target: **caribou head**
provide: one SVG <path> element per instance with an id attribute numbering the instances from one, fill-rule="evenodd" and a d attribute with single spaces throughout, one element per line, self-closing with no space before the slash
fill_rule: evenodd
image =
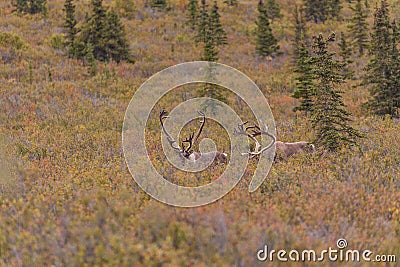
<path id="1" fill-rule="evenodd" d="M 247 152 L 242 153 L 243 156 L 248 155 L 252 158 L 260 154 L 269 149 L 274 145 L 276 141 L 276 137 L 272 134 L 268 132 L 268 127 L 265 125 L 263 125 L 263 129 L 255 124 L 247 126 L 248 122 L 249 121 L 247 121 L 242 124 L 239 124 L 234 130 L 234 135 L 244 135 L 251 139 L 254 143 L 255 144 L 254 149 Z M 256 137 L 262 135 L 266 135 L 272 140 L 267 146 L 263 147 L 261 145 L 259 142 L 256 138 Z"/>
<path id="2" fill-rule="evenodd" d="M 217 162 L 223 163 L 227 163 L 227 154 L 219 151 L 215 151 L 204 153 L 197 152 L 193 151 L 193 147 L 197 142 L 200 135 L 204 127 L 206 120 L 206 115 L 201 111 L 197 111 L 201 117 L 199 121 L 200 126 L 196 134 L 193 132 L 184 140 L 182 140 L 180 145 L 175 141 L 165 128 L 164 121 L 167 118 L 169 118 L 167 110 L 162 110 L 159 117 L 160 123 L 163 131 L 166 136 L 169 143 L 172 148 L 181 156 L 193 162 L 195 162 L 201 158 L 208 160 L 213 160 Z M 187 146 L 184 145 L 187 144 Z"/>

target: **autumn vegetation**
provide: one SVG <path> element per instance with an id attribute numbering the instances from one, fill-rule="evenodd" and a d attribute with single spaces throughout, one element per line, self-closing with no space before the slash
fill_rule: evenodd
<path id="1" fill-rule="evenodd" d="M 220 37 L 200 39 L 194 14 L 202 9 L 202 1 L 170 0 L 39 1 L 39 12 L 29 12 L 30 1 L 0 1 L 0 266 L 258 266 L 256 252 L 266 244 L 273 249 L 314 249 L 318 251 L 336 246 L 336 239 L 345 238 L 351 249 L 368 249 L 377 254 L 395 254 L 400 262 L 400 134 L 399 111 L 400 95 L 398 91 L 400 58 L 397 51 L 400 33 L 394 21 L 400 21 L 400 6 L 397 0 L 388 0 L 384 11 L 390 19 L 375 23 L 380 1 L 326 1 L 326 13 L 313 13 L 309 1 L 270 0 L 264 2 L 270 9 L 262 8 L 257 1 L 206 1 L 207 15 L 218 13 L 218 20 L 204 26 L 208 35 L 220 27 Z M 121 133 L 125 110 L 136 89 L 153 74 L 174 64 L 202 59 L 211 59 L 238 69 L 254 80 L 269 101 L 277 125 L 277 141 L 317 141 L 316 154 L 299 154 L 274 165 L 261 187 L 252 194 L 247 189 L 258 160 L 250 159 L 245 175 L 237 187 L 217 202 L 197 208 L 180 208 L 168 206 L 151 198 L 136 184 L 125 163 L 121 142 Z M 183 101 L 198 96 L 214 96 L 230 105 L 244 120 L 254 120 L 248 106 L 226 89 L 201 85 L 187 85 L 175 89 L 156 104 L 146 127 L 147 150 L 154 167 L 173 183 L 189 186 L 201 185 L 217 179 L 226 166 L 217 163 L 202 173 L 194 174 L 178 171 L 165 161 L 160 139 L 159 111 L 170 110 Z M 343 118 L 349 143 L 331 129 L 342 123 L 341 119 L 323 124 L 322 101 L 331 101 Z M 216 140 L 219 151 L 229 151 L 228 135 L 217 122 L 208 121 L 201 136 Z M 324 80 L 326 69 L 315 69 L 321 61 L 330 62 L 330 73 L 341 79 Z M 67 1 L 76 7 L 66 24 Z M 258 32 L 261 21 L 267 21 L 266 35 Z M 270 50 L 261 45 L 263 38 L 272 38 Z M 197 124 L 193 120 L 183 131 L 186 136 Z M 328 263 L 333 266 L 348 266 L 348 263 Z M 366 33 L 356 32 L 360 27 L 366 29 Z M 92 30 L 101 23 L 101 31 Z M 380 37 L 391 41 L 383 44 Z M 68 24 L 76 29 L 68 32 Z M 376 264 L 362 263 L 362 267 Z"/>

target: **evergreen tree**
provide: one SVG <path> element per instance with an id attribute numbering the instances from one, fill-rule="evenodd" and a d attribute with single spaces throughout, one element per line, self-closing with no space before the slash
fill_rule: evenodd
<path id="1" fill-rule="evenodd" d="M 200 90 L 199 94 L 203 97 L 207 97 L 212 99 L 216 99 L 223 102 L 225 101 L 226 103 L 226 98 L 222 90 L 219 86 L 211 83 L 215 82 L 215 66 L 213 62 L 209 62 L 209 67 L 207 71 L 207 80 L 211 82 L 210 83 L 206 83 Z M 215 114 L 217 106 L 220 105 L 214 101 L 211 101 L 207 100 L 201 105 L 201 109 L 208 113 L 209 111 L 210 113 Z"/>
<path id="2" fill-rule="evenodd" d="M 313 72 L 315 83 L 313 96 L 314 100 L 312 114 L 312 124 L 316 132 L 316 144 L 320 145 L 331 151 L 337 150 L 343 145 L 356 145 L 356 138 L 361 136 L 355 129 L 347 124 L 351 121 L 349 112 L 345 110 L 345 105 L 342 99 L 341 92 L 335 88 L 344 81 L 342 74 L 344 64 L 332 58 L 335 53 L 328 52 L 328 44 L 335 41 L 335 34 L 331 34 L 325 41 L 321 33 L 318 37 L 314 37 L 313 50 Z"/>
<path id="3" fill-rule="evenodd" d="M 207 7 L 205 0 L 202 0 L 199 18 L 198 29 L 198 33 L 196 37 L 197 41 L 204 43 L 203 50 L 202 60 L 206 61 L 215 62 L 218 60 L 218 47 L 227 43 L 226 33 L 222 26 L 220 22 L 220 16 L 218 12 L 218 7 L 216 1 L 214 3 L 210 15 L 208 14 Z M 200 90 L 200 95 L 205 96 L 222 101 L 226 100 L 220 89 L 216 86 L 212 84 L 205 84 Z M 209 107 L 214 114 L 215 111 L 215 102 L 211 101 L 212 102 L 206 101 L 204 106 L 202 108 L 206 111 Z M 211 65 L 209 74 L 209 80 L 213 80 L 213 66 Z"/>
<path id="4" fill-rule="evenodd" d="M 366 68 L 366 73 L 364 77 L 364 83 L 369 85 L 371 99 L 365 104 L 371 111 L 378 115 L 383 115 L 388 114 L 393 117 L 397 117 L 399 114 L 400 102 L 399 71 L 398 38 L 397 27 L 390 23 L 388 6 L 387 2 L 383 0 L 380 7 L 377 7 L 374 17 L 374 23 L 371 36 L 371 43 L 369 53 L 371 59 Z"/>
<path id="5" fill-rule="evenodd" d="M 341 32 L 339 46 L 340 50 L 339 54 L 341 57 L 344 64 L 343 69 L 343 73 L 342 73 L 345 79 L 349 79 L 353 78 L 354 73 L 355 72 L 350 69 L 350 64 L 354 63 L 353 62 L 351 59 L 352 52 L 352 48 L 349 45 L 347 41 L 343 32 Z"/>
<path id="6" fill-rule="evenodd" d="M 279 5 L 277 4 L 275 0 L 267 0 L 265 6 L 265 10 L 266 8 L 267 15 L 269 19 L 273 20 L 276 18 L 281 18 L 282 16 L 280 13 L 280 9 L 281 9 Z"/>
<path id="7" fill-rule="evenodd" d="M 102 0 L 92 0 L 92 14 L 86 18 L 86 22 L 81 32 L 80 39 L 77 45 L 82 49 L 83 46 L 86 51 L 87 44 L 91 44 L 93 48 L 93 55 L 95 59 L 103 61 L 114 60 L 118 62 L 122 60 L 131 61 L 129 53 L 129 49 L 124 28 L 116 12 L 112 10 L 106 13 L 106 9 L 102 6 Z M 85 56 L 85 51 L 81 52 L 81 56 Z"/>
<path id="8" fill-rule="evenodd" d="M 47 0 L 30 0 L 30 9 L 29 13 L 31 14 L 42 13 L 46 14 L 47 10 L 46 6 Z"/>
<path id="9" fill-rule="evenodd" d="M 368 46 L 368 25 L 366 21 L 367 18 L 367 14 L 366 9 L 364 9 L 362 5 L 361 0 L 357 0 L 355 7 L 351 7 L 354 13 L 353 17 L 350 20 L 349 29 L 352 37 L 352 41 L 354 45 L 358 48 L 358 51 L 359 55 L 363 55 L 365 50 Z"/>
<path id="10" fill-rule="evenodd" d="M 295 37 L 293 43 L 293 48 L 294 46 L 293 53 L 294 61 L 297 65 L 297 62 L 299 58 L 300 50 L 307 42 L 306 27 L 306 23 L 304 18 L 303 9 L 304 8 L 298 8 L 296 4 L 295 7 L 294 11 L 295 25 Z"/>
<path id="11" fill-rule="evenodd" d="M 202 60 L 206 61 L 210 61 L 215 62 L 218 60 L 218 51 L 214 42 L 211 37 L 205 41 L 204 46 Z"/>
<path id="12" fill-rule="evenodd" d="M 104 37 L 107 59 L 111 58 L 117 62 L 119 62 L 122 60 L 130 61 L 129 48 L 124 27 L 120 20 L 118 14 L 112 9 L 106 16 L 105 35 Z"/>
<path id="13" fill-rule="evenodd" d="M 343 0 L 331 0 L 328 3 L 329 7 L 329 11 L 328 11 L 330 19 L 331 18 L 340 20 L 340 13 L 343 7 L 341 1 Z"/>
<path id="14" fill-rule="evenodd" d="M 202 60 L 211 61 L 218 61 L 218 53 L 217 46 L 223 45 L 227 43 L 226 33 L 222 26 L 220 22 L 220 16 L 218 12 L 218 7 L 215 1 L 212 8 L 211 15 L 208 14 L 207 7 L 205 0 L 202 0 L 202 4 L 200 12 L 198 27 L 198 32 L 195 41 L 204 43 Z"/>
<path id="15" fill-rule="evenodd" d="M 313 84 L 313 63 L 312 59 L 304 42 L 302 42 L 299 47 L 299 52 L 297 62 L 297 67 L 294 72 L 298 73 L 298 77 L 295 78 L 296 82 L 296 87 L 292 97 L 300 100 L 300 106 L 295 107 L 293 111 L 304 111 L 306 116 L 311 116 L 313 108 L 314 82 Z"/>
<path id="16" fill-rule="evenodd" d="M 393 21 L 392 26 L 393 33 L 392 42 L 391 64 L 392 66 L 391 71 L 392 69 L 392 76 L 391 74 L 392 79 L 393 97 L 393 107 L 398 109 L 391 115 L 394 117 L 399 117 L 400 113 L 400 53 L 398 47 L 398 46 L 400 42 L 400 31 L 398 26 L 395 21 Z"/>
<path id="17" fill-rule="evenodd" d="M 75 44 L 76 40 L 76 36 L 79 31 L 77 27 L 77 22 L 75 18 L 75 6 L 73 2 L 73 0 L 65 0 L 64 6 L 65 18 L 64 28 L 66 29 L 66 46 L 68 50 L 68 53 L 67 51 L 69 57 L 74 57 L 76 54 Z"/>
<path id="18" fill-rule="evenodd" d="M 195 38 L 195 40 L 197 43 L 201 42 L 205 43 L 207 40 L 208 35 L 208 31 L 209 15 L 207 9 L 207 5 L 205 0 L 201 0 L 201 6 L 199 15 L 198 19 L 197 30 L 197 34 Z"/>
<path id="19" fill-rule="evenodd" d="M 95 76 L 97 71 L 97 63 L 93 53 L 93 46 L 91 43 L 87 43 L 85 49 L 85 53 L 84 51 L 85 56 L 84 59 L 87 66 L 88 73 L 92 76 Z"/>
<path id="20" fill-rule="evenodd" d="M 228 5 L 229 6 L 237 6 L 238 4 L 238 0 L 224 0 L 224 3 Z"/>
<path id="21" fill-rule="evenodd" d="M 44 15 L 47 11 L 46 4 L 47 4 L 47 0 L 17 0 L 14 2 L 13 0 L 12 4 L 16 7 L 16 11 L 18 12 L 31 14 L 44 13 Z"/>
<path id="22" fill-rule="evenodd" d="M 209 20 L 209 33 L 210 31 L 209 37 L 215 40 L 212 41 L 218 46 L 227 44 L 227 36 L 225 30 L 224 30 L 220 21 L 220 16 L 218 12 L 218 6 L 216 1 L 214 1 L 214 4 L 212 8 L 211 13 Z"/>
<path id="23" fill-rule="evenodd" d="M 198 12 L 199 7 L 198 6 L 198 0 L 189 0 L 189 9 L 188 7 L 189 12 L 188 19 L 188 23 L 189 23 L 192 30 L 194 30 L 196 27 L 197 26 Z"/>
<path id="24" fill-rule="evenodd" d="M 261 0 L 260 0 L 258 4 L 258 18 L 256 23 L 257 25 L 256 48 L 256 52 L 263 57 L 267 56 L 271 56 L 279 50 L 279 46 L 277 41 L 275 37 L 273 36 L 272 31 L 267 13 L 265 6 Z"/>
<path id="25" fill-rule="evenodd" d="M 95 58 L 99 60 L 104 61 L 108 60 L 105 38 L 104 39 L 105 34 L 106 22 L 106 11 L 102 4 L 102 0 L 91 0 L 92 12 L 91 16 L 87 17 L 87 21 L 83 28 L 82 27 L 82 32 L 81 37 L 84 39 L 82 40 L 85 45 L 90 43 L 93 47 L 93 54 Z"/>
<path id="26" fill-rule="evenodd" d="M 328 0 L 305 0 L 305 11 L 307 20 L 312 21 L 314 21 L 314 23 L 322 22 L 323 23 L 328 19 L 330 6 Z"/>

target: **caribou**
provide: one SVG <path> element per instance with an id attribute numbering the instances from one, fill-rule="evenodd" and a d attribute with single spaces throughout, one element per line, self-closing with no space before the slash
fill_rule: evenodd
<path id="1" fill-rule="evenodd" d="M 254 158 L 275 145 L 276 149 L 274 160 L 276 162 L 286 160 L 296 154 L 301 153 L 312 153 L 316 152 L 314 144 L 305 141 L 293 142 L 285 142 L 277 141 L 275 136 L 268 131 L 268 127 L 261 122 L 262 127 L 255 124 L 251 125 L 246 121 L 235 128 L 233 133 L 235 136 L 240 135 L 248 136 L 254 143 L 254 149 L 241 153 L 244 156 L 249 156 L 250 158 Z M 166 136 L 169 144 L 181 157 L 193 162 L 195 162 L 201 158 L 207 160 L 213 160 L 218 163 L 227 163 L 228 154 L 218 151 L 214 151 L 203 153 L 193 151 L 193 147 L 197 143 L 206 122 L 206 116 L 202 111 L 198 111 L 200 117 L 199 122 L 200 126 L 196 134 L 192 131 L 186 139 L 181 141 L 181 145 L 179 146 L 177 141 L 173 139 L 166 129 L 164 123 L 165 119 L 169 118 L 167 110 L 161 110 L 159 118 L 162 130 Z M 272 140 L 267 146 L 262 147 L 256 137 L 262 135 L 266 135 Z M 188 146 L 184 146 L 187 142 Z"/>
<path id="2" fill-rule="evenodd" d="M 276 144 L 276 148 L 275 161 L 285 160 L 297 153 L 314 153 L 316 150 L 314 144 L 305 141 L 293 142 L 293 143 L 277 141 Z"/>
<path id="3" fill-rule="evenodd" d="M 194 145 L 197 143 L 199 137 L 203 130 L 204 126 L 206 122 L 206 117 L 203 111 L 198 111 L 200 117 L 199 122 L 200 126 L 196 134 L 192 131 L 190 134 L 185 140 L 181 141 L 181 145 L 179 146 L 176 140 L 173 139 L 166 129 L 164 123 L 165 119 L 169 118 L 168 113 L 165 109 L 160 112 L 159 118 L 162 130 L 166 136 L 168 141 L 170 145 L 181 157 L 186 159 L 192 162 L 196 162 L 201 158 L 205 160 L 213 160 L 218 163 L 226 163 L 228 157 L 227 153 L 225 153 L 218 151 L 214 151 L 202 153 L 194 151 L 193 150 Z M 186 148 L 185 143 L 189 144 Z"/>
<path id="4" fill-rule="evenodd" d="M 242 153 L 242 156 L 249 155 L 251 159 L 252 158 L 253 158 L 267 150 L 271 148 L 276 142 L 276 137 L 272 134 L 268 132 L 268 128 L 265 124 L 262 130 L 259 126 L 255 125 L 246 126 L 248 123 L 248 121 L 245 122 L 241 124 L 238 124 L 237 128 L 235 128 L 233 133 L 235 136 L 240 135 L 244 135 L 251 139 L 254 143 L 255 144 L 254 149 L 255 150 L 250 150 Z M 256 137 L 262 135 L 266 135 L 273 140 L 266 146 L 262 148 L 261 149 L 261 145 L 259 142 L 256 138 Z"/>
<path id="5" fill-rule="evenodd" d="M 277 141 L 275 136 L 268 132 L 268 128 L 265 124 L 263 129 L 256 125 L 247 126 L 248 122 L 246 122 L 237 126 L 234 130 L 234 135 L 244 135 L 250 138 L 255 144 L 254 149 L 247 152 L 242 153 L 242 155 L 248 155 L 253 158 L 262 153 L 270 148 L 274 145 L 276 146 L 276 151 L 274 159 L 274 162 L 276 162 L 287 159 L 295 154 L 303 152 L 308 153 L 315 153 L 315 146 L 311 143 L 304 141 L 289 143 L 285 142 Z M 260 135 L 267 135 L 272 141 L 266 146 L 262 148 L 260 142 L 255 138 Z"/>

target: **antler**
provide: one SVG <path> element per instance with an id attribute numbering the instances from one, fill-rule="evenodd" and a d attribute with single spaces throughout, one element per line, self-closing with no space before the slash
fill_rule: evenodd
<path id="1" fill-rule="evenodd" d="M 249 151 L 241 154 L 244 155 L 251 155 L 251 159 L 252 158 L 262 153 L 266 150 L 273 146 L 276 141 L 276 137 L 272 134 L 268 132 L 268 127 L 264 124 L 261 122 L 264 126 L 265 130 L 262 130 L 259 126 L 255 125 L 253 125 L 246 127 L 244 126 L 249 122 L 247 121 L 242 124 L 238 124 L 238 127 L 234 129 L 234 135 L 245 135 L 250 138 L 254 141 L 255 145 L 254 151 Z M 263 134 L 269 136 L 272 140 L 272 142 L 267 146 L 261 149 L 261 145 L 255 137 Z M 252 133 L 247 132 L 251 129 Z"/>
<path id="2" fill-rule="evenodd" d="M 197 141 L 202 131 L 206 121 L 206 118 L 204 112 L 200 111 L 198 111 L 199 115 L 202 116 L 199 121 L 200 125 L 201 125 L 196 135 L 193 140 L 193 138 L 193 132 L 191 136 L 192 138 L 192 144 L 196 144 Z"/>
<path id="3" fill-rule="evenodd" d="M 256 126 L 245 127 L 245 125 L 249 122 L 247 121 L 242 124 L 238 124 L 237 130 L 235 127 L 233 134 L 236 135 L 245 135 L 253 140 L 255 144 L 255 151 L 259 151 L 259 150 L 261 146 L 257 139 L 251 134 L 246 131 L 250 128 L 254 128 Z M 242 155 L 246 155 L 248 153 L 242 153 Z"/>
<path id="4" fill-rule="evenodd" d="M 168 114 L 169 113 L 165 110 L 162 110 L 160 113 L 159 117 L 160 123 L 162 127 L 163 132 L 164 132 L 167 137 L 167 139 L 170 145 L 173 149 L 178 151 L 180 152 L 184 152 L 184 149 L 183 149 L 177 145 L 177 143 L 166 130 L 164 125 L 163 120 L 169 117 Z"/>
<path id="5" fill-rule="evenodd" d="M 200 111 L 198 111 L 199 115 L 201 115 L 201 117 L 199 121 L 200 125 L 200 127 L 196 134 L 196 136 L 194 136 L 194 132 L 191 133 L 188 138 L 185 139 L 182 143 L 182 144 L 183 150 L 190 154 L 190 151 L 194 144 L 196 144 L 197 141 L 202 131 L 206 121 L 206 118 L 204 112 Z M 188 148 L 184 148 L 184 144 L 183 143 L 189 143 L 189 144 Z"/>
<path id="6" fill-rule="evenodd" d="M 177 145 L 177 143 L 167 131 L 165 128 L 163 120 L 169 117 L 167 112 L 166 110 L 162 110 L 159 117 L 160 123 L 170 145 L 173 149 L 178 151 L 184 155 L 185 157 L 190 155 L 190 151 L 195 143 L 196 143 L 202 131 L 205 124 L 206 119 L 205 115 L 202 111 L 198 111 L 199 115 L 201 115 L 202 116 L 199 121 L 201 125 L 195 137 L 194 132 L 192 132 L 186 139 L 181 142 L 181 146 Z M 188 149 L 187 147 L 186 149 L 184 143 L 185 143 L 189 143 Z"/>

